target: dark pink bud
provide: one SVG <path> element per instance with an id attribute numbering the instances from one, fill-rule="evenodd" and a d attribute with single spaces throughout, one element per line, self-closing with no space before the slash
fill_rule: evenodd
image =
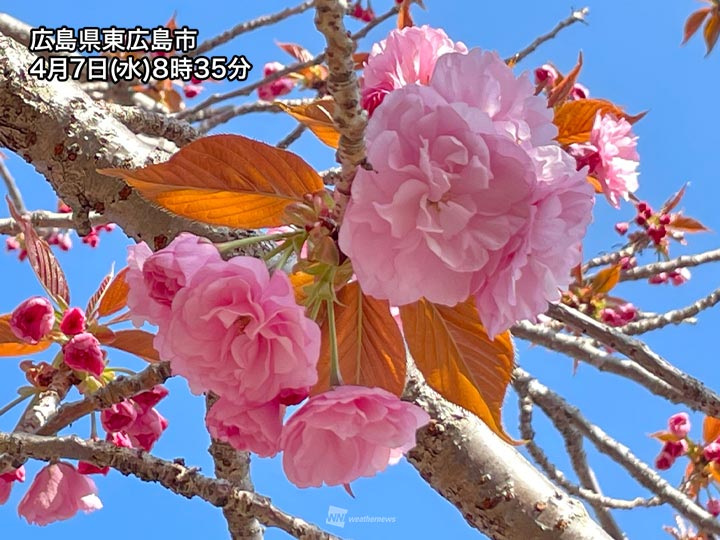
<path id="1" fill-rule="evenodd" d="M 615 229 L 618 234 L 622 235 L 626 234 L 629 228 L 629 223 L 627 222 L 619 222 L 615 224 Z"/>
<path id="2" fill-rule="evenodd" d="M 309 396 L 310 387 L 300 389 L 285 389 L 281 392 L 279 396 L 279 400 L 282 405 L 290 406 L 295 405 L 300 403 Z"/>
<path id="3" fill-rule="evenodd" d="M 183 91 L 186 98 L 191 99 L 197 96 L 203 90 L 202 86 L 194 84 L 185 84 L 183 87 Z"/>
<path id="4" fill-rule="evenodd" d="M 65 311 L 60 325 L 61 331 L 67 335 L 72 336 L 84 332 L 86 328 L 86 319 L 84 311 L 80 308 L 74 307 Z"/>
<path id="5" fill-rule="evenodd" d="M 89 462 L 79 461 L 78 463 L 77 470 L 79 473 L 87 475 L 92 474 L 98 474 L 107 475 L 110 469 L 110 466 L 103 467 L 99 467 Z"/>
<path id="6" fill-rule="evenodd" d="M 661 452 L 669 455 L 674 459 L 679 457 L 685 454 L 688 449 L 688 443 L 683 439 L 678 441 L 669 441 L 665 442 Z"/>
<path id="7" fill-rule="evenodd" d="M 124 430 L 127 434 L 132 442 L 134 447 L 139 447 L 144 449 L 149 452 L 162 433 L 168 427 L 168 422 L 156 409 L 152 408 L 137 417 L 134 423 L 133 423 Z"/>
<path id="8" fill-rule="evenodd" d="M 571 100 L 575 100 L 584 99 L 588 98 L 590 94 L 588 88 L 583 85 L 579 83 L 575 83 L 570 92 L 569 97 Z"/>
<path id="9" fill-rule="evenodd" d="M 138 410 L 130 400 L 125 400 L 120 403 L 114 404 L 110 408 L 102 410 L 100 415 L 101 423 L 106 432 L 112 433 L 121 431 L 131 425 L 136 419 L 138 414 Z"/>
<path id="10" fill-rule="evenodd" d="M 661 272 L 658 274 L 654 275 L 647 279 L 650 284 L 663 284 L 667 282 L 668 278 L 668 274 L 665 272 Z"/>
<path id="11" fill-rule="evenodd" d="M 145 412 L 152 408 L 168 395 L 169 391 L 164 385 L 156 385 L 150 390 L 138 394 L 131 399 L 138 405 L 141 411 Z"/>
<path id="12" fill-rule="evenodd" d="M 707 503 L 707 509 L 709 513 L 710 513 L 715 517 L 717 517 L 720 513 L 720 500 L 712 498 L 710 498 Z"/>
<path id="13" fill-rule="evenodd" d="M 23 302 L 12 312 L 10 322 L 10 329 L 16 337 L 27 343 L 36 344 L 50 333 L 54 325 L 54 310 L 51 303 L 47 298 L 38 296 L 29 298 Z"/>
<path id="14" fill-rule="evenodd" d="M 675 461 L 675 458 L 664 452 L 661 452 L 656 458 L 655 463 L 655 467 L 659 470 L 667 470 L 671 468 Z"/>
<path id="15" fill-rule="evenodd" d="M 691 425 L 689 415 L 683 412 L 672 415 L 668 421 L 669 432 L 679 438 L 684 438 L 690 433 Z"/>
<path id="16" fill-rule="evenodd" d="M 86 371 L 96 376 L 100 376 L 105 368 L 104 355 L 99 342 L 95 336 L 87 332 L 83 332 L 74 336 L 69 342 L 64 345 L 63 350 L 64 360 L 67 366 L 73 369 Z"/>
<path id="17" fill-rule="evenodd" d="M 7 237 L 5 243 L 6 241 L 6 250 L 9 251 L 17 250 L 20 248 L 20 244 L 16 237 Z"/>
<path id="18" fill-rule="evenodd" d="M 717 440 L 710 443 L 704 447 L 703 451 L 703 455 L 707 461 L 716 461 L 720 460 L 720 444 Z"/>

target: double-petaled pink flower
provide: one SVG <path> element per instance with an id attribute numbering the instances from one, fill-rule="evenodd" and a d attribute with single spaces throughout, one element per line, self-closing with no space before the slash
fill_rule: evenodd
<path id="1" fill-rule="evenodd" d="M 54 310 L 52 305 L 46 297 L 32 297 L 24 301 L 12 311 L 10 322 L 10 329 L 17 338 L 31 344 L 36 344 L 50 333 L 54 325 Z"/>

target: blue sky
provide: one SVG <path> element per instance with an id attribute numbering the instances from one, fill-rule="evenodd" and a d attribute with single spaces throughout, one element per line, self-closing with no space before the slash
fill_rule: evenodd
<path id="1" fill-rule="evenodd" d="M 589 88 L 592 96 L 610 99 L 634 113 L 649 109 L 649 114 L 636 126 L 641 159 L 640 196 L 656 206 L 686 181 L 692 182 L 681 207 L 716 231 L 720 229 L 717 206 L 720 195 L 716 170 L 718 111 L 710 105 L 720 83 L 717 66 L 719 51 L 705 60 L 703 44 L 697 38 L 684 48 L 679 47 L 684 18 L 699 5 L 690 0 L 659 4 L 651 1 L 590 0 L 589 24 L 570 27 L 519 65 L 518 72 L 551 61 L 566 72 L 582 49 L 586 65 L 579 80 Z M 254 460 L 252 474 L 257 489 L 282 508 L 324 526 L 330 505 L 348 510 L 348 517 L 371 516 L 394 518 L 393 524 L 346 523 L 344 529 L 328 525 L 330 531 L 353 539 L 420 538 L 477 538 L 456 510 L 429 487 L 405 461 L 373 479 L 362 479 L 352 485 L 357 498 L 351 499 L 342 488 L 299 490 L 284 480 L 279 460 Z M 28 538 L 69 538 L 98 529 L 107 540 L 135 537 L 216 538 L 227 537 L 221 512 L 199 500 L 185 500 L 158 487 L 112 472 L 106 477 L 95 477 L 105 509 L 45 528 L 29 526 L 17 517 L 16 506 L 27 486 L 16 486 L 9 502 L 0 508 L 3 536 Z M 646 435 L 664 427 L 668 416 L 679 409 L 616 377 L 583 364 L 574 376 L 570 360 L 518 341 L 520 364 L 584 411 L 589 419 L 629 446 L 641 458 L 651 463 L 660 446 Z M 128 0 L 117 6 L 86 0 L 74 2 L 29 2 L 8 7 L 10 14 L 34 26 L 153 27 L 163 23 L 176 11 L 179 24 L 199 29 L 201 41 L 241 21 L 293 5 L 287 2 L 155 1 Z M 444 28 L 453 39 L 510 56 L 570 13 L 570 2 L 444 2 L 425 0 L 428 11 L 415 10 L 417 22 Z M 203 401 L 189 393 L 182 379 L 168 382 L 171 394 L 159 407 L 171 424 L 153 451 L 163 458 L 180 457 L 210 473 L 213 465 L 205 450 L 210 440 L 203 428 Z M 714 387 L 718 383 L 714 335 L 720 319 L 717 309 L 702 315 L 696 327 L 670 328 L 647 336 L 650 345 L 678 366 Z M 243 54 L 256 67 L 248 79 L 256 80 L 265 61 L 291 62 L 289 57 L 274 45 L 275 40 L 298 42 L 316 54 L 324 47 L 309 12 L 278 25 L 247 34 L 216 51 L 223 55 Z M 118 231 L 102 236 L 101 246 L 93 251 L 76 239 L 72 252 L 60 255 L 76 303 L 82 306 L 113 263 L 124 266 L 126 238 Z M 718 286 L 716 267 L 694 269 L 692 281 L 681 287 L 650 286 L 645 283 L 623 284 L 615 291 L 646 311 L 661 311 L 686 305 Z M 28 267 L 17 262 L 13 255 L 1 255 L 0 266 L 5 287 L 0 297 L 0 312 L 8 312 L 29 295 L 42 293 Z M 241 117 L 215 132 L 238 133 L 274 144 L 293 128 L 293 121 L 280 115 L 260 114 Z M 632 207 L 626 203 L 617 211 L 599 199 L 595 212 L 595 221 L 584 247 L 589 256 L 620 242 L 611 225 L 632 218 Z M 54 198 L 46 180 L 13 154 L 7 163 L 19 183 L 29 209 L 54 208 Z M 664 537 L 659 526 L 673 522 L 668 509 L 642 509 L 614 514 L 631 538 Z M 621 470 L 587 448 L 607 495 L 631 498 L 645 493 Z M 333 153 L 307 133 L 291 148 L 320 170 L 333 165 Z M 14 359 L 5 359 L 0 366 L 0 403 L 10 401 L 24 380 Z M 535 428 L 552 459 L 569 473 L 561 438 L 540 418 Z M 675 246 L 673 254 L 694 253 L 718 246 L 716 233 L 691 238 L 688 247 Z M 509 395 L 503 414 L 509 433 L 517 435 L 516 397 Z M 363 51 L 393 27 L 387 22 L 360 46 Z M 141 370 L 139 361 L 118 355 L 115 363 Z M 0 429 L 10 430 L 16 418 L 12 413 L 0 418 Z M 378 14 L 391 6 L 392 0 L 375 0 L 373 6 Z M 70 431 L 87 436 L 89 423 L 79 421 Z M 666 477 L 677 483 L 681 466 L 676 466 Z M 268 532 L 267 538 L 285 538 L 284 532 Z M 204 95 L 230 86 L 212 85 Z M 701 418 L 693 414 L 697 437 Z M 29 478 L 38 466 L 34 463 L 28 466 Z"/>

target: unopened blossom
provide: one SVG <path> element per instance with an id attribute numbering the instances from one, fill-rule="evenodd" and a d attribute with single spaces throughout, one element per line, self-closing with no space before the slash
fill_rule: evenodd
<path id="1" fill-rule="evenodd" d="M 136 395 L 132 397 L 132 401 L 139 407 L 141 411 L 146 411 L 156 405 L 170 393 L 165 386 L 158 384 L 151 389 Z"/>
<path id="2" fill-rule="evenodd" d="M 655 463 L 655 467 L 659 470 L 667 470 L 671 468 L 675 461 L 674 457 L 665 452 L 661 452 L 656 458 Z"/>
<path id="3" fill-rule="evenodd" d="M 87 332 L 83 332 L 72 337 L 63 347 L 63 358 L 66 365 L 71 368 L 77 370 L 86 371 L 96 376 L 100 376 L 105 368 L 105 356 L 101 348 L 98 339 L 92 334 Z"/>
<path id="4" fill-rule="evenodd" d="M 611 115 L 598 112 L 595 118 L 588 143 L 577 143 L 570 145 L 570 151 L 578 161 L 578 169 L 585 166 L 589 166 L 589 174 L 596 178 L 600 183 L 604 193 L 611 204 L 617 208 L 621 199 L 629 200 L 629 194 L 635 192 L 638 188 L 638 174 L 637 170 L 639 158 L 636 148 L 637 144 L 637 137 L 632 132 L 632 125 L 623 118 L 617 119 Z"/>
<path id="5" fill-rule="evenodd" d="M 6 503 L 9 498 L 11 491 L 14 482 L 18 481 L 23 482 L 25 481 L 25 470 L 23 466 L 20 467 L 10 472 L 0 474 L 0 505 Z"/>
<path id="6" fill-rule="evenodd" d="M 168 422 L 154 407 L 148 410 L 139 414 L 133 423 L 123 429 L 123 432 L 127 434 L 134 447 L 143 449 L 149 452 L 168 426 Z"/>
<path id="7" fill-rule="evenodd" d="M 540 67 L 535 69 L 534 74 L 535 78 L 536 90 L 537 93 L 545 89 L 551 89 L 555 84 L 559 76 L 557 71 L 551 64 L 545 64 Z"/>
<path id="8" fill-rule="evenodd" d="M 690 280 L 691 276 L 691 271 L 687 268 L 680 268 L 680 269 L 672 271 L 668 273 L 668 277 L 674 286 L 679 286 L 685 283 Z"/>
<path id="9" fill-rule="evenodd" d="M 228 443 L 237 450 L 254 452 L 261 457 L 273 457 L 279 450 L 279 445 L 283 416 L 285 409 L 277 400 L 255 407 L 249 408 L 230 399 L 221 396 L 213 405 L 208 412 L 206 418 L 206 424 L 210 435 L 214 438 Z"/>
<path id="10" fill-rule="evenodd" d="M 93 481 L 87 476 L 80 473 L 70 464 L 63 462 L 58 462 L 46 466 L 38 472 L 28 490 L 18 506 L 18 513 L 31 524 L 44 525 L 57 521 L 69 519 L 81 510 L 88 513 L 102 508 L 102 504 L 97 495 L 97 489 Z"/>
<path id="11" fill-rule="evenodd" d="M 171 303 L 176 293 L 189 282 L 193 275 L 209 262 L 222 260 L 219 253 L 211 243 L 204 239 L 190 233 L 180 233 L 168 246 L 153 254 L 144 242 L 128 248 L 128 269 L 126 280 L 129 286 L 128 303 L 133 322 L 138 328 L 145 321 L 160 326 L 169 316 Z"/>
<path id="12" fill-rule="evenodd" d="M 661 452 L 669 455 L 673 458 L 677 458 L 683 455 L 687 452 L 688 448 L 688 444 L 686 440 L 683 439 L 678 441 L 666 441 L 664 444 Z"/>
<path id="13" fill-rule="evenodd" d="M 720 499 L 710 498 L 707 502 L 706 507 L 709 513 L 716 517 L 720 514 Z"/>
<path id="14" fill-rule="evenodd" d="M 72 336 L 84 332 L 86 328 L 86 319 L 84 310 L 78 307 L 74 307 L 64 311 L 60 325 L 60 329 L 65 335 Z"/>
<path id="15" fill-rule="evenodd" d="M 686 412 L 681 412 L 671 416 L 668 421 L 668 425 L 670 433 L 679 438 L 685 438 L 689 434 L 691 427 L 689 416 Z"/>
<path id="16" fill-rule="evenodd" d="M 298 487 L 319 487 L 323 484 L 330 486 L 347 484 L 361 477 L 370 477 L 384 470 L 391 462 L 396 462 L 400 453 L 405 452 L 416 445 L 415 432 L 430 420 L 428 414 L 414 404 L 402 401 L 396 396 L 382 389 L 356 386 L 341 386 L 311 398 L 296 411 L 283 428 L 280 445 L 283 451 L 283 467 L 288 479 Z"/>
<path id="17" fill-rule="evenodd" d="M 132 400 L 126 399 L 119 403 L 114 404 L 110 407 L 102 410 L 100 414 L 101 423 L 104 429 L 108 432 L 117 432 L 122 430 L 134 423 L 140 411 L 135 405 Z"/>
<path id="18" fill-rule="evenodd" d="M 720 442 L 716 440 L 706 445 L 703 449 L 703 455 L 707 461 L 720 461 Z"/>
<path id="19" fill-rule="evenodd" d="M 568 96 L 570 100 L 587 99 L 590 95 L 589 89 L 585 86 L 579 83 L 575 83 L 572 88 Z"/>
<path id="20" fill-rule="evenodd" d="M 175 297 L 169 323 L 160 329 L 154 343 L 163 359 L 170 361 L 173 372 L 186 378 L 193 393 L 212 391 L 222 396 L 244 401 L 249 405 L 260 405 L 273 400 L 289 390 L 304 391 L 317 382 L 317 364 L 320 346 L 320 331 L 318 325 L 306 316 L 303 308 L 296 303 L 293 288 L 286 274 L 277 270 L 271 276 L 263 262 L 255 258 L 242 256 L 223 261 L 207 263 L 188 285 L 180 290 Z"/>
<path id="21" fill-rule="evenodd" d="M 453 42 L 442 29 L 435 29 L 426 25 L 418 27 L 413 26 L 391 31 L 386 39 L 373 45 L 365 67 L 361 81 L 362 105 L 371 114 L 391 91 L 412 84 L 428 85 L 438 58 L 449 52 L 467 53 L 467 47 L 461 42 Z"/>
<path id="22" fill-rule="evenodd" d="M 15 336 L 27 343 L 36 344 L 50 333 L 54 325 L 54 309 L 48 298 L 36 296 L 28 299 L 24 301 L 13 310 L 9 323 L 10 329 Z"/>
<path id="23" fill-rule="evenodd" d="M 266 101 L 272 101 L 281 96 L 289 93 L 295 85 L 295 80 L 289 76 L 284 76 L 273 81 L 262 85 L 257 89 L 259 98 Z M 266 77 L 286 68 L 284 65 L 278 62 L 265 63 L 263 70 L 263 76 Z"/>

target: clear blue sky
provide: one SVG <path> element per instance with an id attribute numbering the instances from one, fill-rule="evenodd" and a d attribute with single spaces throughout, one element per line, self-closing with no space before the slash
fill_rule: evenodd
<path id="1" fill-rule="evenodd" d="M 682 49 L 679 45 L 684 18 L 699 5 L 690 0 L 661 3 L 648 1 L 590 0 L 589 25 L 573 25 L 518 66 L 519 71 L 550 61 L 566 72 L 582 49 L 586 65 L 580 79 L 595 97 L 609 98 L 632 112 L 651 111 L 636 127 L 641 158 L 640 195 L 656 206 L 687 180 L 693 182 L 682 206 L 717 232 L 720 228 L 717 207 L 720 191 L 716 170 L 718 109 L 712 105 L 720 83 L 718 50 L 707 60 L 698 38 Z M 353 500 L 340 488 L 297 490 L 283 478 L 279 460 L 254 460 L 252 474 L 257 489 L 282 508 L 324 526 L 329 504 L 348 510 L 348 516 L 394 516 L 394 524 L 347 524 L 344 529 L 327 525 L 332 532 L 354 539 L 425 538 L 477 538 L 456 510 L 429 487 L 405 461 L 373 479 L 356 481 Z M 108 540 L 131 538 L 226 538 L 226 527 L 220 511 L 198 500 L 186 500 L 154 486 L 112 472 L 106 477 L 95 477 L 105 509 L 45 528 L 29 526 L 17 517 L 16 506 L 27 486 L 17 485 L 9 502 L 0 508 L 3 537 L 44 538 L 72 538 L 97 531 Z M 660 446 L 646 435 L 664 427 L 668 415 L 679 410 L 618 378 L 583 364 L 574 377 L 570 360 L 518 342 L 521 365 L 567 397 L 610 434 L 629 445 L 638 456 L 651 463 Z M 71 4 L 60 2 L 10 3 L 8 13 L 34 26 L 153 27 L 166 21 L 175 10 L 180 24 L 199 29 L 202 41 L 241 21 L 292 5 L 286 1 L 242 2 L 171 0 L 146 1 L 130 0 L 117 4 L 80 0 Z M 429 11 L 415 10 L 416 21 L 444 28 L 452 38 L 509 56 L 549 29 L 579 3 L 567 1 L 449 2 L 425 0 Z M 205 450 L 210 440 L 203 428 L 203 399 L 191 396 L 182 380 L 172 379 L 168 385 L 172 393 L 159 407 L 171 424 L 153 451 L 163 458 L 181 457 L 211 474 L 212 463 Z M 716 388 L 717 381 L 715 333 L 720 319 L 717 309 L 703 315 L 695 328 L 673 328 L 648 336 L 649 343 L 672 362 Z M 313 25 L 310 12 L 277 26 L 247 34 L 218 50 L 225 55 L 244 54 L 255 67 L 249 79 L 256 80 L 265 61 L 289 62 L 290 58 L 273 44 L 275 40 L 301 43 L 316 54 L 324 45 Z M 100 249 L 91 250 L 77 239 L 71 254 L 60 254 L 76 303 L 82 306 L 112 263 L 124 266 L 126 238 L 118 231 L 102 237 Z M 688 304 L 719 285 L 717 266 L 694 270 L 692 281 L 680 288 L 635 283 L 616 290 L 644 310 L 661 311 Z M 12 255 L 2 255 L 0 266 L 5 287 L 0 298 L 0 311 L 8 312 L 29 295 L 42 293 L 28 267 L 17 262 Z M 220 127 L 221 132 L 239 133 L 275 144 L 294 126 L 290 118 L 267 114 L 247 116 Z M 586 253 L 594 254 L 619 242 L 611 224 L 632 217 L 632 208 L 625 203 L 618 212 L 599 200 L 594 225 L 586 242 Z M 46 181 L 14 154 L 7 161 L 31 209 L 52 208 L 54 199 Z M 663 538 L 660 525 L 673 523 L 668 509 L 617 511 L 616 516 L 631 538 Z M 605 494 L 629 498 L 645 494 L 623 472 L 589 449 Z M 320 170 L 334 165 L 331 151 L 306 134 L 291 148 Z M 10 401 L 23 380 L 15 359 L 5 359 L 0 367 L 0 403 Z M 561 469 L 570 472 L 560 437 L 543 420 L 535 426 L 541 441 Z M 716 233 L 691 238 L 690 246 L 674 249 L 674 253 L 692 253 L 719 246 Z M 516 397 L 509 395 L 503 414 L 509 433 L 517 435 Z M 393 26 L 388 22 L 360 47 L 366 51 Z M 0 419 L 0 429 L 10 430 L 16 419 L 12 413 Z M 117 355 L 116 362 L 140 370 L 142 363 Z M 378 14 L 388 8 L 394 0 L 375 0 L 373 6 Z M 89 432 L 87 422 L 79 422 L 72 431 L 84 436 Z M 677 483 L 683 467 L 677 466 L 667 477 Z M 285 538 L 284 532 L 271 531 L 266 538 Z M 28 466 L 29 479 L 39 466 L 34 462 Z M 208 91 L 224 88 L 212 84 Z"/>

